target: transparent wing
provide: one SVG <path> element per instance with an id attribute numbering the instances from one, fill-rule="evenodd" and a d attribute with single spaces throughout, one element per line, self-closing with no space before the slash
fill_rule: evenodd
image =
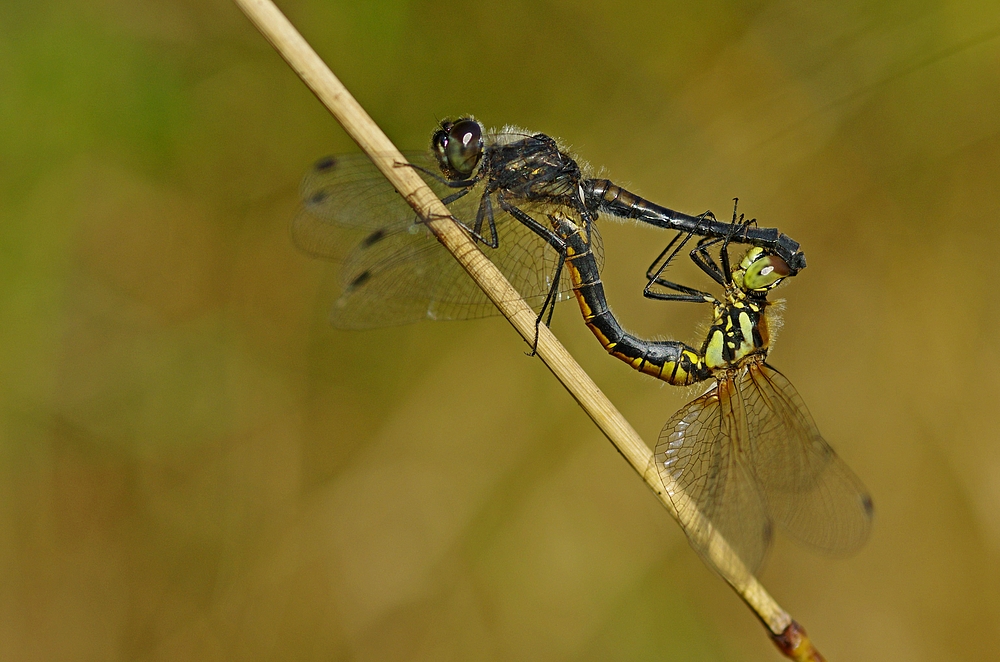
<path id="1" fill-rule="evenodd" d="M 713 541 L 712 529 L 722 535 L 746 566 L 746 571 L 753 573 L 761 566 L 772 537 L 772 528 L 766 509 L 754 479 L 740 459 L 738 449 L 746 433 L 746 422 L 738 391 L 731 380 L 723 379 L 707 392 L 678 411 L 664 427 L 655 450 L 655 461 L 664 484 L 674 482 L 684 495 L 667 490 L 674 504 L 682 513 L 682 521 L 689 521 L 684 515 L 693 515 L 692 510 L 697 509 L 702 517 L 692 517 L 693 524 L 685 531 L 692 546 L 711 566 L 719 568 L 710 553 Z M 731 568 L 719 571 L 732 577 L 735 571 Z"/>
<path id="2" fill-rule="evenodd" d="M 678 411 L 663 428 L 654 458 L 664 483 L 674 480 L 688 498 L 673 497 L 678 508 L 697 509 L 723 535 L 751 573 L 763 565 L 776 523 L 800 541 L 828 553 L 848 553 L 860 547 L 869 536 L 873 515 L 872 500 L 861 482 L 821 437 L 800 397 L 785 377 L 765 363 L 751 363 L 738 379 L 724 378 L 705 394 Z M 687 532 L 694 548 L 711 564 L 709 526 L 704 521 Z"/>
<path id="3" fill-rule="evenodd" d="M 353 247 L 366 236 L 378 230 L 403 230 L 418 220 L 412 210 L 364 154 L 352 154 L 320 158 L 304 177 L 300 189 L 301 206 L 291 225 L 291 232 L 294 243 L 302 251 L 315 257 L 336 261 L 342 261 Z M 410 152 L 403 155 L 413 165 L 429 168 L 435 167 L 427 153 Z M 428 176 L 423 176 L 437 193 L 447 195 L 455 192 Z"/>
<path id="4" fill-rule="evenodd" d="M 474 318 L 497 314 L 496 308 L 452 256 L 437 241 L 424 224 L 416 223 L 406 229 L 380 232 L 377 238 L 360 242 L 348 255 L 341 266 L 342 292 L 335 304 L 330 317 L 334 325 L 343 328 L 361 328 L 405 323 L 426 319 L 445 320 Z M 511 222 L 498 227 L 499 249 L 480 246 L 533 309 L 538 309 L 550 289 L 558 261 L 558 254 L 522 224 Z M 564 269 L 560 285 L 561 299 L 572 289 Z"/>
<path id="5" fill-rule="evenodd" d="M 846 554 L 859 548 L 869 536 L 873 515 L 872 499 L 862 483 L 821 436 L 800 396 L 789 381 L 778 371 L 763 363 L 751 365 L 741 378 L 739 387 L 745 399 L 750 443 L 745 450 L 746 463 L 760 486 L 770 516 L 795 538 L 818 549 L 835 554 Z"/>
<path id="6" fill-rule="evenodd" d="M 301 191 L 302 207 L 291 224 L 293 243 L 307 254 L 338 262 L 341 293 L 330 315 L 333 325 L 345 328 L 364 328 L 400 324 L 426 319 L 466 319 L 497 314 L 497 310 L 369 160 L 362 155 L 322 158 L 304 178 Z M 495 249 L 479 245 L 529 304 L 537 310 L 550 289 L 559 255 L 544 240 L 493 204 L 499 247 Z M 473 227 L 485 187 L 482 182 L 448 206 L 454 217 L 469 227 Z M 460 191 L 421 171 L 423 178 L 440 197 L 446 198 Z M 405 157 L 413 164 L 434 172 L 436 164 L 430 153 L 406 153 Z M 549 205 L 524 203 L 517 206 L 544 223 Z M 571 284 L 565 271 L 559 282 L 559 300 L 570 296 Z M 600 238 L 595 228 L 592 241 L 599 260 L 604 259 Z"/>

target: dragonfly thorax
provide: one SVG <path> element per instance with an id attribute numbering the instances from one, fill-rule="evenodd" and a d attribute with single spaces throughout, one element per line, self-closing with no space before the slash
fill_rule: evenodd
<path id="1" fill-rule="evenodd" d="M 489 182 L 488 188 L 503 193 L 505 197 L 533 202 L 544 202 L 583 210 L 583 201 L 578 199 L 583 174 L 576 161 L 561 150 L 555 140 L 543 134 L 534 134 L 509 143 L 499 142 L 488 147 L 481 167 L 482 173 Z"/>
<path id="2" fill-rule="evenodd" d="M 740 263 L 733 269 L 726 287 L 725 302 L 716 301 L 713 323 L 709 330 L 703 349 L 705 365 L 711 371 L 740 367 L 751 357 L 764 358 L 767 354 L 770 336 L 765 310 L 768 305 L 767 293 L 789 275 L 788 265 L 779 257 L 768 253 L 757 247 L 752 247 L 744 256 Z"/>
<path id="3" fill-rule="evenodd" d="M 744 295 L 742 299 L 731 301 L 727 304 L 717 303 L 713 323 L 709 330 L 702 350 L 706 367 L 711 371 L 740 366 L 748 357 L 767 354 L 769 334 L 764 310 L 768 301 L 750 299 Z"/>

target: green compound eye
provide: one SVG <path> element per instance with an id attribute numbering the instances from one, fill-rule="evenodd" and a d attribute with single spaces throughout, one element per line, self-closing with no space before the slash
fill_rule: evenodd
<path id="1" fill-rule="evenodd" d="M 743 280 L 747 290 L 762 290 L 771 287 L 790 274 L 790 269 L 785 261 L 776 255 L 767 255 L 752 262 L 746 269 Z"/>

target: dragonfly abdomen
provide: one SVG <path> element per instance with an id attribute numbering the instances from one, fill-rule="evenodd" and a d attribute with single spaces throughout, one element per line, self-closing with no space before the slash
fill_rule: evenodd
<path id="1" fill-rule="evenodd" d="M 682 231 L 707 237 L 732 238 L 744 243 L 765 247 L 779 255 L 789 268 L 792 275 L 806 266 L 805 258 L 797 242 L 773 228 L 743 227 L 737 235 L 733 235 L 733 224 L 718 221 L 709 210 L 698 216 L 693 216 L 658 205 L 628 191 L 606 179 L 585 179 L 580 185 L 587 211 L 593 215 L 604 214 L 619 218 L 636 220 L 666 229 Z"/>
<path id="2" fill-rule="evenodd" d="M 641 219 L 649 212 L 645 207 L 646 201 L 606 179 L 590 179 L 583 183 L 589 207 L 594 211 L 602 211 L 621 218 Z"/>
<path id="3" fill-rule="evenodd" d="M 706 366 L 702 355 L 693 348 L 679 341 L 646 341 L 626 332 L 621 326 L 608 307 L 596 260 L 582 231 L 566 219 L 553 218 L 556 231 L 567 243 L 566 267 L 569 271 L 575 293 L 587 326 L 611 355 L 628 364 L 637 370 L 676 385 L 689 385 L 710 378 L 711 372 Z"/>

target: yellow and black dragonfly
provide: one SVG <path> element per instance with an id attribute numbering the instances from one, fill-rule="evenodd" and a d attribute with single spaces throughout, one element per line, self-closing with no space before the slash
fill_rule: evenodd
<path id="1" fill-rule="evenodd" d="M 562 209 L 578 218 L 600 265 L 600 238 L 593 221 L 601 214 L 709 237 L 733 236 L 733 227 L 708 213 L 692 216 L 658 206 L 603 179 L 596 179 L 552 137 L 511 127 L 488 133 L 478 121 L 468 117 L 441 123 L 433 135 L 429 151 L 404 153 L 408 163 L 399 167 L 415 167 L 510 282 L 539 313 L 539 319 L 572 290 L 569 280 L 558 274 L 561 244 L 547 223 L 547 215 Z M 296 246 L 311 255 L 340 263 L 340 294 L 330 316 L 334 326 L 349 328 L 386 326 L 427 319 L 466 319 L 496 314 L 495 308 L 364 154 L 321 158 L 304 178 L 301 189 L 302 205 L 290 228 Z M 784 257 L 794 272 L 806 265 L 797 243 L 776 230 L 746 226 L 734 240 L 766 247 Z"/>
<path id="2" fill-rule="evenodd" d="M 692 545 L 712 566 L 713 529 L 724 537 L 749 572 L 755 572 L 763 562 L 776 525 L 800 541 L 824 551 L 843 554 L 857 549 L 868 538 L 873 518 L 872 500 L 862 483 L 822 437 L 801 398 L 790 382 L 766 361 L 769 348 L 768 293 L 792 272 L 781 257 L 761 247 L 750 248 L 737 265 L 730 266 L 727 240 L 702 239 L 691 253 L 692 260 L 726 291 L 723 298 L 663 279 L 665 268 L 691 235 L 677 237 L 650 267 L 646 294 L 654 299 L 710 303 L 714 308 L 714 318 L 700 349 L 673 340 L 647 341 L 625 332 L 608 307 L 594 255 L 581 228 L 562 213 L 550 216 L 554 232 L 564 243 L 565 265 L 587 325 L 609 353 L 637 370 L 679 386 L 712 380 L 711 388 L 670 417 L 660 435 L 653 457 L 664 485 L 683 522 L 694 522 L 685 530 Z M 719 263 L 711 256 L 710 247 L 719 243 Z"/>

